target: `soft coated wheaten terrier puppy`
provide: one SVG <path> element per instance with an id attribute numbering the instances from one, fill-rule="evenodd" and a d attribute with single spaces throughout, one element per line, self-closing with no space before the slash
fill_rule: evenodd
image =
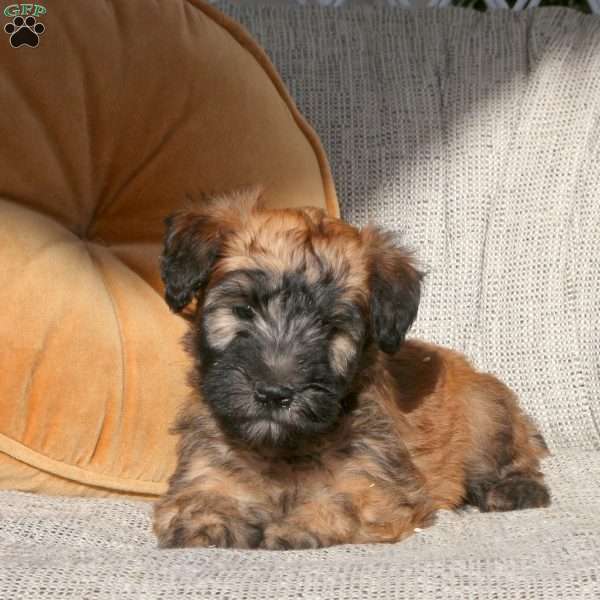
<path id="1" fill-rule="evenodd" d="M 195 363 L 190 378 L 192 392 L 175 426 L 180 437 L 177 466 L 167 493 L 155 506 L 155 531 L 162 547 L 205 546 L 278 549 L 312 548 L 345 543 L 397 542 L 430 522 L 435 511 L 473 504 L 485 512 L 547 506 L 550 500 L 538 462 L 548 452 L 542 437 L 520 409 L 514 394 L 494 376 L 476 371 L 456 352 L 404 337 L 418 309 L 421 277 L 406 251 L 395 244 L 392 236 L 372 226 L 360 230 L 316 209 L 270 210 L 261 207 L 258 191 L 248 190 L 210 199 L 168 217 L 162 266 L 168 304 L 176 313 L 185 309 L 191 326 L 186 343 Z"/>

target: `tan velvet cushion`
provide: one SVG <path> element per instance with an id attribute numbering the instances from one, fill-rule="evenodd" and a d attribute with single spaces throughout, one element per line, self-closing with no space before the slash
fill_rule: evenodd
<path id="1" fill-rule="evenodd" d="M 37 48 L 9 46 L 8 36 L 0 41 L 0 308 L 0 487 L 63 494 L 160 494 L 174 464 L 174 439 L 167 431 L 184 394 L 187 362 L 179 343 L 184 326 L 164 305 L 157 266 L 164 216 L 181 205 L 185 196 L 261 183 L 268 203 L 282 205 L 313 204 L 337 213 L 336 199 L 327 163 L 316 136 L 297 111 L 265 55 L 240 27 L 197 0 L 128 0 L 112 1 L 54 0 L 37 20 L 46 26 Z"/>

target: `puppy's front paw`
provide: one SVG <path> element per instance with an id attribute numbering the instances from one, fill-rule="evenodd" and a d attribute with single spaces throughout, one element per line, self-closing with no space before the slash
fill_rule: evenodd
<path id="1" fill-rule="evenodd" d="M 289 524 L 281 523 L 275 523 L 265 527 L 263 540 L 259 547 L 271 550 L 293 550 L 312 549 L 319 548 L 325 545 L 321 539 L 316 534 Z"/>
<path id="2" fill-rule="evenodd" d="M 262 527 L 257 524 L 246 522 L 238 518 L 208 511 L 202 506 L 195 507 L 186 506 L 182 511 L 180 507 L 167 503 L 155 508 L 154 530 L 161 548 L 206 547 L 231 548 L 257 548 L 263 539 Z"/>

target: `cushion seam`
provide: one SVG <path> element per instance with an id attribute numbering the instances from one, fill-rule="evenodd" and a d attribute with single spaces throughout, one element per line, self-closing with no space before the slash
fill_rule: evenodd
<path id="1" fill-rule="evenodd" d="M 131 479 L 106 475 L 56 460 L 26 446 L 4 434 L 0 432 L 0 451 L 23 463 L 57 476 L 83 484 L 93 485 L 97 487 L 127 492 L 139 493 L 158 496 L 166 491 L 166 483 L 158 481 Z"/>

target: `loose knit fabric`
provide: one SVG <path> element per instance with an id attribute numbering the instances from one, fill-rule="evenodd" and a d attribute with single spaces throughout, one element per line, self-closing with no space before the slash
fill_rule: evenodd
<path id="1" fill-rule="evenodd" d="M 402 233 L 428 272 L 420 314 L 412 334 L 464 351 L 479 367 L 495 372 L 515 389 L 547 438 L 554 455 L 543 463 L 554 499 L 550 509 L 484 514 L 473 511 L 440 514 L 436 524 L 398 545 L 338 547 L 315 551 L 277 553 L 210 549 L 157 551 L 150 529 L 150 507 L 144 504 L 101 500 L 53 499 L 14 493 L 0 493 L 0 598 L 200 598 L 226 600 L 349 599 L 597 599 L 600 595 L 600 76 L 600 20 L 565 10 L 548 9 L 520 15 L 455 10 L 416 12 L 355 6 L 333 9 L 221 2 L 217 5 L 244 23 L 266 48 L 301 109 L 318 132 L 329 154 L 345 219 L 360 225 L 371 220 Z"/>
<path id="2" fill-rule="evenodd" d="M 471 599 L 510 600 L 522 599 L 597 600 L 599 588 L 600 522 L 600 457 L 597 452 L 566 451 L 546 462 L 555 503 L 548 509 L 482 515 L 474 510 L 456 513 L 441 512 L 435 525 L 396 545 L 341 546 L 317 551 L 278 552 L 217 550 L 158 550 L 150 530 L 150 508 L 147 504 L 113 500 L 67 499 L 42 497 L 18 493 L 0 493 L 0 599 L 159 599 L 198 598 L 209 600 L 386 600 L 390 599 L 459 600 Z"/>
<path id="3" fill-rule="evenodd" d="M 565 9 L 545 9 L 517 14 L 502 12 L 484 14 L 462 9 L 412 11 L 355 6 L 335 9 L 220 2 L 218 6 L 243 23 L 268 52 L 299 107 L 318 132 L 330 159 L 344 218 L 355 224 L 374 222 L 402 233 L 427 273 L 419 316 L 411 334 L 462 351 L 480 368 L 497 374 L 516 391 L 525 407 L 538 423 L 552 449 L 600 447 L 600 76 L 600 19 Z"/>

